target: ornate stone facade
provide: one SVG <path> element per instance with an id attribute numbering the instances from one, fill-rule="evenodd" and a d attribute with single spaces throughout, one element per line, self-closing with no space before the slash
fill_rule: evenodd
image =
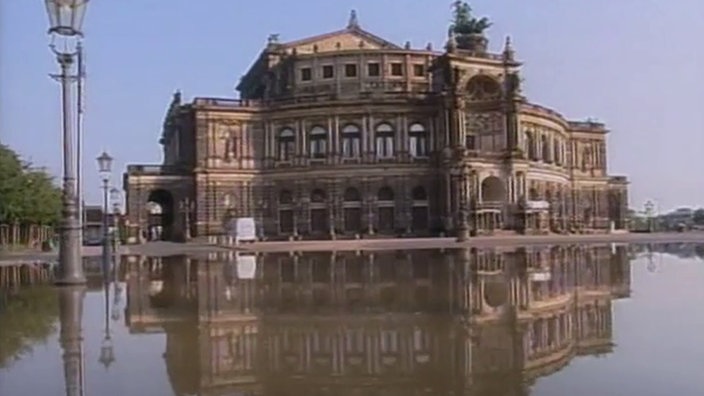
<path id="1" fill-rule="evenodd" d="M 166 332 L 165 362 L 175 393 L 212 395 L 241 392 L 248 394 L 306 394 L 325 389 L 327 394 L 418 394 L 419 388 L 429 394 L 527 394 L 537 378 L 555 373 L 577 356 L 606 354 L 613 350 L 612 300 L 630 296 L 630 262 L 625 246 L 560 247 L 495 250 L 459 249 L 443 253 L 432 250 L 263 254 L 254 257 L 220 253 L 201 260 L 180 257 L 130 258 L 126 266 L 128 301 L 126 314 L 131 333 Z M 255 272 L 240 271 L 243 262 Z"/>
<path id="2" fill-rule="evenodd" d="M 354 16 L 343 30 L 282 44 L 274 35 L 238 85 L 240 99 L 197 98 L 185 104 L 177 92 L 166 115 L 161 142 L 165 154 L 162 166 L 130 165 L 125 176 L 129 220 L 135 233 L 159 222 L 163 239 L 221 234 L 225 220 L 232 217 L 254 217 L 267 238 L 321 238 L 378 235 L 434 235 L 469 231 L 473 233 L 520 232 L 592 232 L 626 228 L 627 184 L 625 177 L 610 177 L 607 172 L 606 127 L 598 122 L 571 122 L 556 112 L 529 102 L 520 92 L 520 66 L 508 39 L 502 53 L 460 49 L 451 36 L 445 51 L 397 46 L 362 29 Z M 162 213 L 149 215 L 147 202 L 158 202 Z"/>

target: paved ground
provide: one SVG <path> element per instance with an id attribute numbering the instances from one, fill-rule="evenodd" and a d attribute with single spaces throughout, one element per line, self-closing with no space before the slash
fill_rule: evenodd
<path id="1" fill-rule="evenodd" d="M 455 238 L 419 238 L 324 241 L 304 241 L 262 242 L 241 245 L 237 247 L 197 243 L 152 242 L 140 245 L 128 245 L 120 247 L 120 254 L 130 254 L 156 256 L 183 255 L 181 254 L 197 255 L 215 251 L 237 250 L 262 252 L 301 251 L 364 250 L 443 248 L 456 248 L 464 246 L 487 247 L 553 244 L 618 243 L 627 243 L 704 242 L 704 231 L 684 233 L 621 234 L 579 235 L 504 236 L 494 236 L 474 237 L 463 243 L 456 242 Z M 44 261 L 52 261 L 57 259 L 57 252 L 41 252 L 20 251 L 16 252 L 0 252 L 0 265 L 15 264 L 19 262 Z M 89 257 L 100 256 L 101 246 L 83 247 L 83 255 Z"/>

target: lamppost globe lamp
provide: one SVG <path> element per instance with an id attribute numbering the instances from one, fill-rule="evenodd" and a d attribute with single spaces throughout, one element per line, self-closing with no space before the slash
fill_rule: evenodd
<path id="1" fill-rule="evenodd" d="M 87 4 L 89 0 L 44 0 L 49 18 L 50 26 L 48 33 L 52 34 L 54 33 L 62 36 L 70 37 L 75 36 L 82 36 L 81 30 L 86 10 Z"/>
<path id="2" fill-rule="evenodd" d="M 100 353 L 98 361 L 107 369 L 115 360 L 114 350 L 111 338 L 108 333 L 106 334 L 101 344 Z"/>
<path id="3" fill-rule="evenodd" d="M 104 177 L 109 176 L 112 166 L 113 159 L 108 153 L 104 152 L 97 158 L 98 166 L 100 174 Z"/>

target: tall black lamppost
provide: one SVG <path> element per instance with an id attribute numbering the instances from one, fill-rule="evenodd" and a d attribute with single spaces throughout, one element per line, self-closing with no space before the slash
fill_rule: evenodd
<path id="1" fill-rule="evenodd" d="M 56 57 L 60 67 L 60 73 L 52 76 L 61 83 L 62 101 L 63 179 L 62 192 L 62 217 L 59 229 L 59 274 L 56 283 L 66 285 L 87 283 L 82 268 L 81 235 L 78 206 L 80 200 L 76 180 L 76 158 L 74 154 L 74 138 L 72 129 L 71 104 L 71 93 L 70 84 L 76 76 L 71 74 L 71 69 L 75 58 L 81 47 L 76 47 L 82 35 L 81 28 L 88 0 L 45 0 L 50 26 L 48 32 L 52 37 L 52 43 L 50 47 Z M 58 50 L 54 43 L 57 38 L 64 41 Z"/>
<path id="2" fill-rule="evenodd" d="M 109 211 L 108 206 L 108 197 L 110 176 L 113 158 L 104 151 L 97 159 L 99 172 L 102 180 L 103 200 L 103 214 L 102 218 L 103 244 L 103 262 L 105 266 L 109 260 L 109 248 L 110 244 L 108 224 Z"/>

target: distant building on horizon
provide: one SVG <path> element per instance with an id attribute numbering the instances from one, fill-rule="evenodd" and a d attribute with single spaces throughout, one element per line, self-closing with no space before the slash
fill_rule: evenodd
<path id="1" fill-rule="evenodd" d="M 284 43 L 274 34 L 237 86 L 240 99 L 198 97 L 186 104 L 177 91 L 165 117 L 161 140 L 164 156 L 162 165 L 129 165 L 124 178 L 128 221 L 133 234 L 144 233 L 157 221 L 165 240 L 224 233 L 224 223 L 231 217 L 254 217 L 267 238 L 350 238 L 362 235 L 425 235 L 452 234 L 467 227 L 477 234 L 571 232 L 598 232 L 627 228 L 627 178 L 607 174 L 606 125 L 592 121 L 569 121 L 557 112 L 530 102 L 521 92 L 520 64 L 508 39 L 501 53 L 491 53 L 486 36 L 454 27 L 443 50 L 396 45 L 361 28 L 354 11 L 345 29 Z M 162 207 L 159 217 L 150 214 L 149 201 Z"/>

